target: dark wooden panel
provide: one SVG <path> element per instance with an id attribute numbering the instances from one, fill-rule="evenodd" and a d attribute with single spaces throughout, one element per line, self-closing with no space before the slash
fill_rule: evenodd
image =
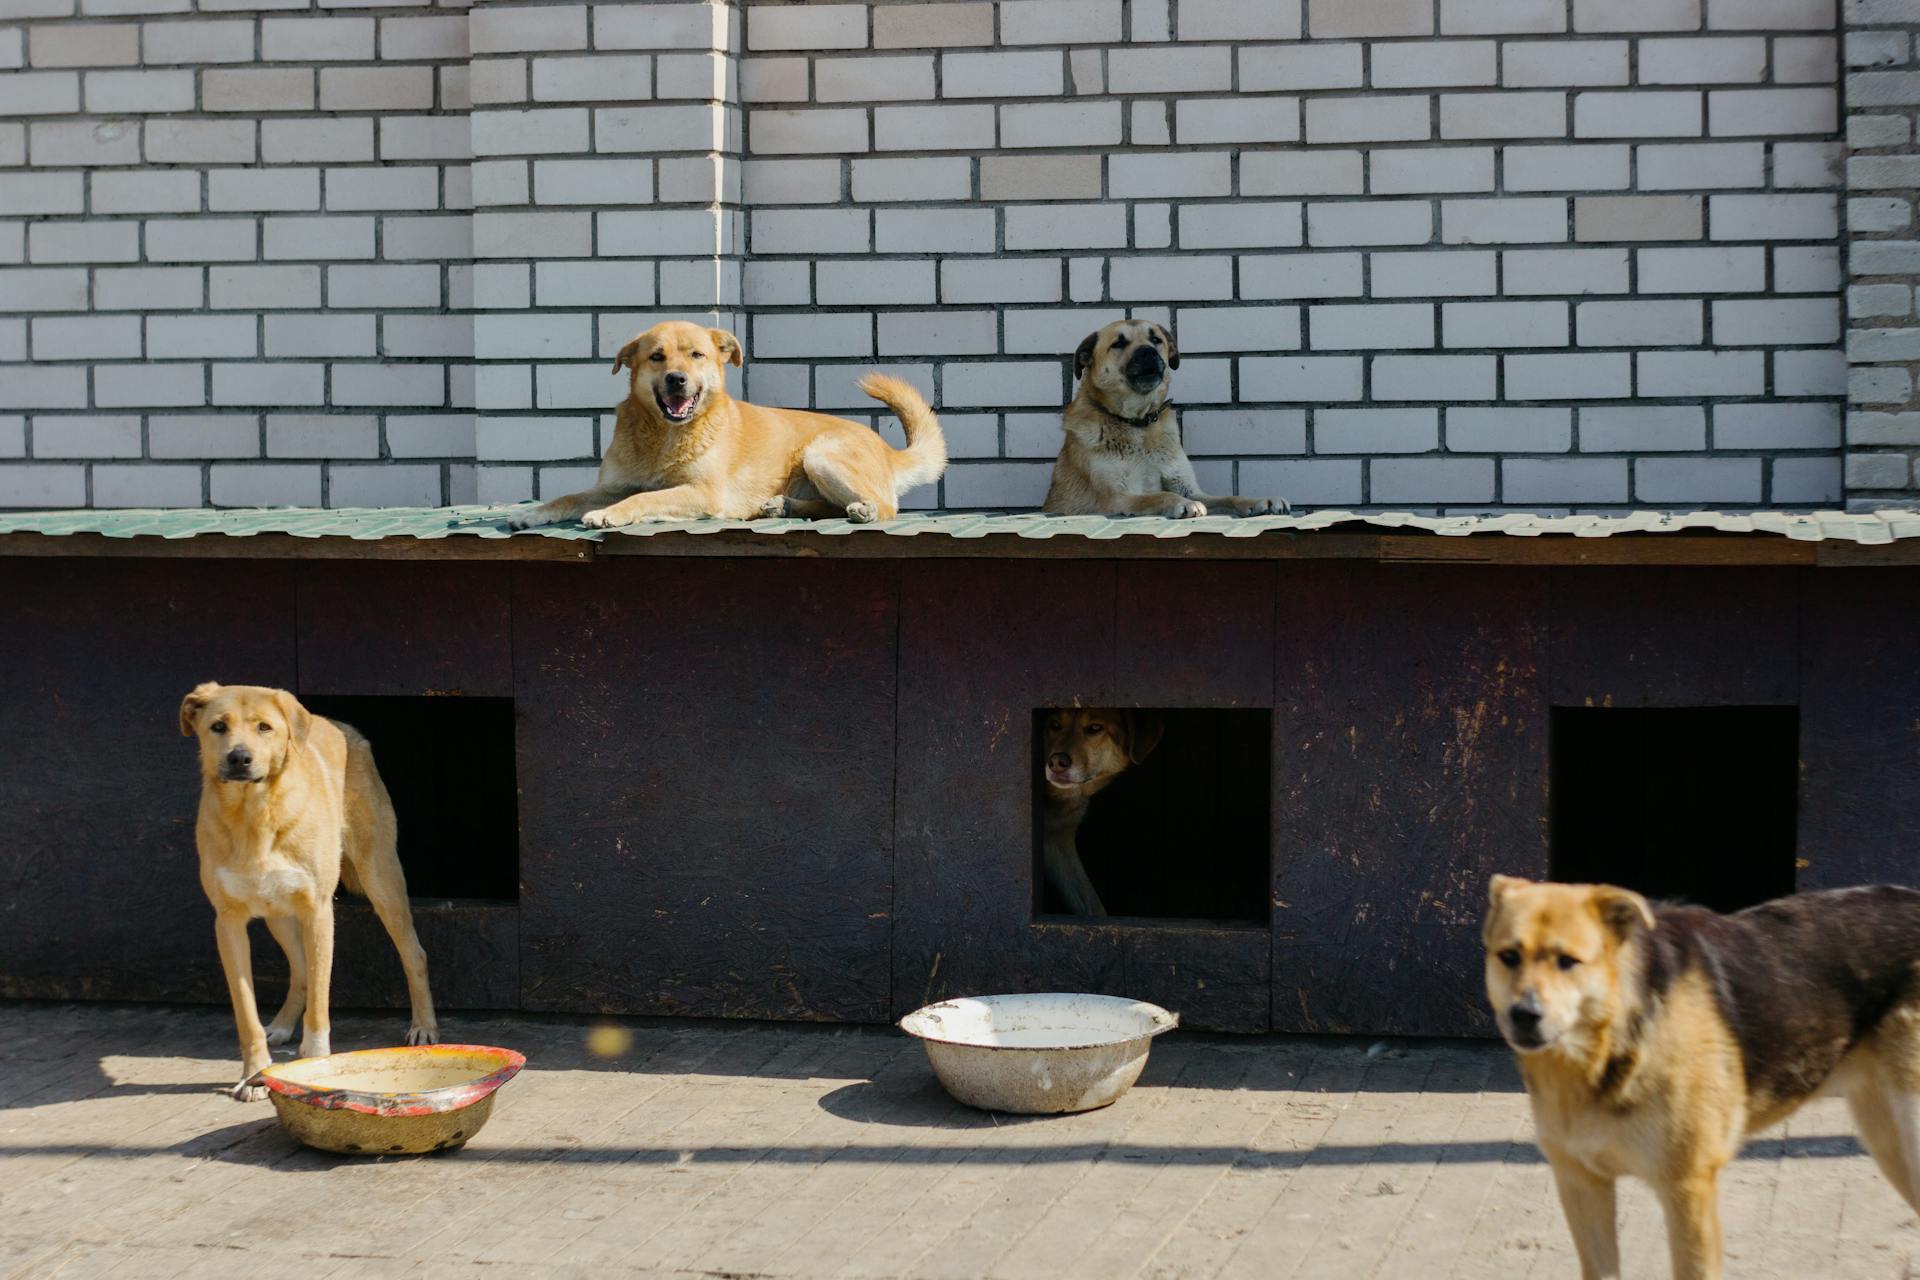
<path id="1" fill-rule="evenodd" d="M 1496 871 L 1543 876 L 1547 869 L 1546 723 L 1543 672 L 1545 580 L 1536 570 L 1302 565 L 1282 568 L 1279 588 L 1286 624 L 1278 630 L 1274 762 L 1274 1029 L 1382 1031 L 1407 1025 L 1406 999 L 1424 999 L 1429 1032 L 1466 1035 L 1481 1029 L 1453 1005 L 1437 1005 L 1419 993 L 1426 974 L 1478 973 L 1478 932 L 1489 875 Z"/>
<path id="2" fill-rule="evenodd" d="M 1916 652 L 1916 635 L 1920 635 L 1920 570 L 1831 569 L 1812 576 L 1803 594 L 1799 888 L 1804 890 L 1877 882 L 1920 883 L 1920 656 Z"/>
<path id="3" fill-rule="evenodd" d="M 880 1020 L 888 1009 L 897 569 L 860 563 L 630 560 L 561 571 L 534 565 L 516 568 L 513 612 L 522 836 L 521 967 L 525 1008 L 781 1018 Z"/>
<path id="4" fill-rule="evenodd" d="M 415 927 L 428 958 L 430 984 L 444 1023 L 447 1010 L 516 1008 L 519 1000 L 518 943 L 518 906 L 507 902 L 415 898 L 412 905 Z M 366 900 L 345 894 L 336 901 L 336 944 L 332 1002 L 336 1008 L 408 1009 L 404 973 L 391 940 Z M 251 928 L 253 960 L 264 1017 L 270 1017 L 284 996 L 287 971 L 283 955 L 261 922 Z M 458 1027 L 442 1027 L 443 1038 L 459 1040 Z"/>
<path id="5" fill-rule="evenodd" d="M 1393 927 L 1363 939 L 1351 936 L 1344 944 L 1318 945 L 1306 942 L 1277 945 L 1274 950 L 1274 1022 L 1277 1030 L 1331 1034 L 1447 1036 L 1491 1036 L 1497 1034 L 1485 995 L 1482 952 L 1477 922 Z"/>
<path id="6" fill-rule="evenodd" d="M 1791 568 L 1557 568 L 1550 575 L 1550 697 L 1555 705 L 1639 707 L 1792 704 L 1798 697 L 1796 594 L 1800 571 Z"/>
<path id="7" fill-rule="evenodd" d="M 196 746 L 178 733 L 178 706 L 185 693 L 202 680 L 292 686 L 294 598 L 288 574 L 277 565 L 228 562 L 0 559 L 0 739 L 9 745 L 0 756 L 0 993 L 21 996 L 188 1000 L 225 999 L 208 907 L 198 882 L 193 828 L 199 788 Z"/>
<path id="8" fill-rule="evenodd" d="M 894 1014 L 953 995 L 1030 990 L 1083 990 L 1161 999 L 1194 1026 L 1257 1031 L 1266 1027 L 1267 941 L 1259 932 L 1153 923 L 1035 923 L 1032 714 L 1036 707 L 1082 704 L 1221 706 L 1267 705 L 1272 678 L 1238 651 L 1249 645 L 1270 649 L 1272 570 L 1267 566 L 977 563 L 931 565 L 902 581 Z"/>
<path id="9" fill-rule="evenodd" d="M 297 576 L 299 666 L 298 689 L 301 694 L 510 696 L 512 688 L 509 563 L 322 562 L 282 571 Z"/>

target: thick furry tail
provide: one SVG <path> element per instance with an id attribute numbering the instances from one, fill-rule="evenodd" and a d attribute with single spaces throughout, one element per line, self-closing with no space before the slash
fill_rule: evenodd
<path id="1" fill-rule="evenodd" d="M 894 472 L 897 495 L 936 480 L 944 473 L 948 458 L 945 440 L 936 415 L 916 388 L 902 379 L 875 372 L 864 376 L 856 383 L 864 393 L 886 404 L 901 421 L 908 442 L 905 449 L 897 451 Z"/>

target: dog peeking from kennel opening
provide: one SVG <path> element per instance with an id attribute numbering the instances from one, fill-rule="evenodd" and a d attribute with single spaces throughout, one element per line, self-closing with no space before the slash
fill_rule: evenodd
<path id="1" fill-rule="evenodd" d="M 1271 720 L 1269 711 L 1068 707 L 1036 709 L 1033 727 L 1036 910 L 1040 916 L 1113 917 L 1263 923 L 1268 919 Z"/>

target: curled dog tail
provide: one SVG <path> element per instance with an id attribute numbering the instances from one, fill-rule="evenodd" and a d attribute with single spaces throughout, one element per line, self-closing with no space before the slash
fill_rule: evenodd
<path id="1" fill-rule="evenodd" d="M 902 379 L 875 372 L 864 375 L 856 384 L 863 392 L 887 405 L 901 421 L 908 442 L 906 448 L 895 453 L 894 473 L 896 496 L 918 486 L 935 482 L 945 470 L 948 458 L 944 436 L 935 414 L 916 388 Z"/>

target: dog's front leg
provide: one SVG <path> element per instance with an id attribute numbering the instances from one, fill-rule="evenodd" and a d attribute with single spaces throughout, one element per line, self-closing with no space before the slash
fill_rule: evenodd
<path id="1" fill-rule="evenodd" d="M 1666 1219 L 1674 1280 L 1719 1280 L 1723 1272 L 1722 1235 L 1718 1209 L 1717 1167 L 1687 1174 L 1669 1184 L 1657 1187 Z"/>
<path id="2" fill-rule="evenodd" d="M 556 498 L 510 515 L 508 521 L 510 527 L 516 529 L 537 528 L 578 519 L 588 510 L 598 508 L 618 500 L 627 491 L 620 489 L 605 489 L 597 488 Z"/>
<path id="3" fill-rule="evenodd" d="M 1571 1159 L 1553 1157 L 1549 1157 L 1559 1195 L 1581 1265 L 1582 1280 L 1617 1280 L 1620 1274 L 1616 1219 L 1616 1189 L 1614 1180 L 1598 1177 Z"/>
<path id="4" fill-rule="evenodd" d="M 334 916 L 331 896 L 317 896 L 312 909 L 305 917 L 303 930 L 308 969 L 308 995 L 303 1027 L 304 1033 L 300 1053 L 301 1058 L 325 1057 L 330 1054 L 330 986 L 334 941 Z"/>
<path id="5" fill-rule="evenodd" d="M 223 912 L 216 917 L 216 939 L 233 1009 L 242 1060 L 241 1080 L 225 1092 L 237 1100 L 252 1101 L 263 1099 L 267 1092 L 264 1086 L 248 1084 L 252 1077 L 271 1062 L 266 1033 L 259 1018 L 252 975 L 246 915 L 238 912 Z"/>
<path id="6" fill-rule="evenodd" d="M 587 511 L 581 518 L 584 525 L 596 528 L 616 527 L 646 520 L 694 519 L 715 514 L 712 497 L 702 488 L 690 484 L 639 493 L 600 509 Z"/>
<path id="7" fill-rule="evenodd" d="M 1047 879 L 1060 894 L 1070 915 L 1105 917 L 1107 912 L 1081 861 L 1071 834 L 1047 840 L 1044 851 L 1044 865 Z"/>

